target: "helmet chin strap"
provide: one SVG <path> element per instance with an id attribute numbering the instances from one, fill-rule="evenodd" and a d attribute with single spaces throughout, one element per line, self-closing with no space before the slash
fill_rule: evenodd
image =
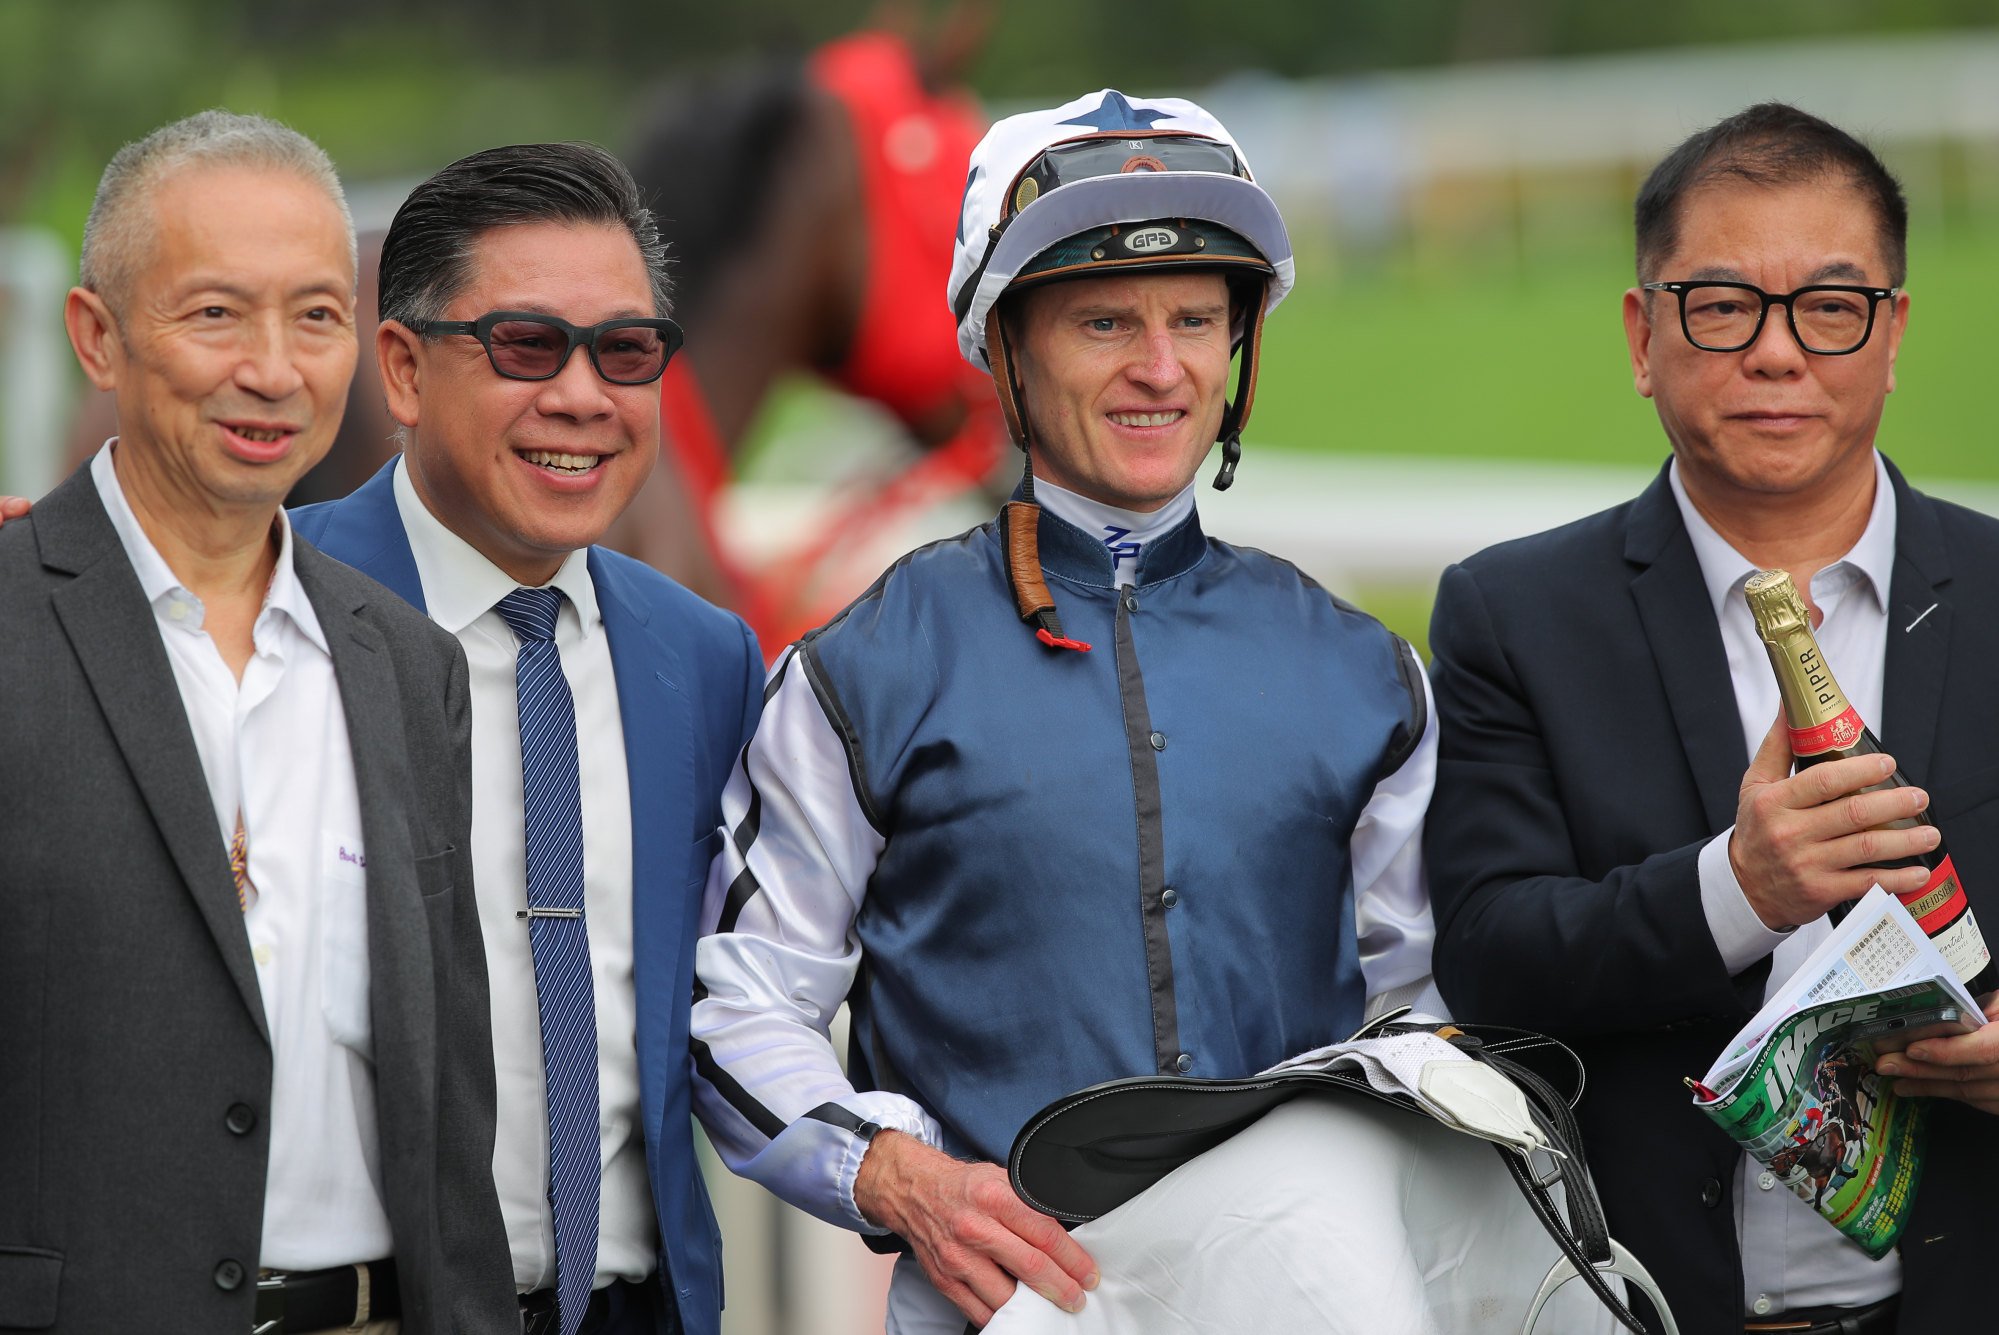
<path id="1" fill-rule="evenodd" d="M 1016 386 L 1011 348 L 1006 335 L 1004 320 L 996 306 L 987 318 L 986 333 L 989 362 L 1004 418 L 1013 443 L 1025 452 L 1028 448 L 1028 436 Z"/>
<path id="2" fill-rule="evenodd" d="M 1032 455 L 1014 376 L 1013 360 L 1006 339 L 1003 322 L 995 312 L 988 325 L 988 348 L 1001 404 L 1012 440 L 1023 451 L 1022 499 L 1007 502 L 1002 511 L 1000 529 L 1003 555 L 1018 617 L 1035 627 L 1035 638 L 1051 649 L 1089 652 L 1092 646 L 1065 635 L 1055 603 L 1043 576 L 1038 550 L 1040 508 L 1034 499 Z"/>
<path id="3" fill-rule="evenodd" d="M 1038 534 L 1041 509 L 1033 500 L 1032 452 L 1024 454 L 1022 500 L 1010 501 L 1003 507 L 1001 527 L 1002 553 L 1007 566 L 1009 582 L 1019 619 L 1034 626 L 1036 639 L 1051 649 L 1090 652 L 1091 644 L 1071 638 L 1064 632 L 1056 605 L 1043 576 L 1038 549 Z"/>
<path id="4" fill-rule="evenodd" d="M 1221 442 L 1223 449 L 1223 462 L 1212 484 L 1216 491 L 1226 491 L 1232 485 L 1241 454 L 1241 445 L 1239 433 L 1230 435 Z"/>
<path id="5" fill-rule="evenodd" d="M 1264 318 L 1266 286 L 1257 293 L 1252 312 L 1246 316 L 1235 400 L 1226 405 L 1219 438 L 1223 448 L 1223 462 L 1213 482 L 1215 490 L 1226 491 L 1232 485 L 1241 455 L 1241 434 L 1248 421 L 1253 403 L 1260 350 L 1260 336 Z"/>

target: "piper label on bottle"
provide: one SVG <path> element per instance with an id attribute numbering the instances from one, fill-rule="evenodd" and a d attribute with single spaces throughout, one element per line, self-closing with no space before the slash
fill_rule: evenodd
<path id="1" fill-rule="evenodd" d="M 1897 896 L 1922 930 L 1931 937 L 1962 983 L 1968 987 L 1988 963 L 1990 955 L 1957 878 L 1952 861 L 1947 855 L 1934 870 L 1928 881 L 1919 891 Z"/>
<path id="2" fill-rule="evenodd" d="M 1826 751 L 1849 748 L 1859 741 L 1863 731 L 1863 725 L 1856 710 L 1850 706 L 1829 721 L 1807 728 L 1789 728 L 1792 754 L 1802 757 L 1815 755 Z"/>

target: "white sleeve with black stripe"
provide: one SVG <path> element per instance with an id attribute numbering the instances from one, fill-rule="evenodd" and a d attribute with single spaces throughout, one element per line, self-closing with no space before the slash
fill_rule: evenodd
<path id="1" fill-rule="evenodd" d="M 847 753 L 808 680 L 808 661 L 793 647 L 773 670 L 761 719 L 723 793 L 723 844 L 709 871 L 697 957 L 692 1023 L 695 1108 L 727 1166 L 818 1218 L 862 1232 L 883 1233 L 862 1217 L 853 1201 L 853 1181 L 871 1136 L 881 1128 L 903 1131 L 936 1146 L 941 1141 L 936 1121 L 907 1097 L 880 1092 L 858 1093 L 844 1075 L 827 1031 L 853 983 L 861 957 L 854 922 L 884 841 L 859 806 Z"/>
<path id="2" fill-rule="evenodd" d="M 1449 1017 L 1431 976 L 1435 931 L 1422 852 L 1424 821 L 1434 785 L 1438 750 L 1438 729 L 1426 675 L 1416 663 L 1411 693 L 1420 688 L 1423 718 L 1421 738 L 1400 766 L 1377 783 L 1356 827 L 1350 845 L 1359 955 L 1368 997 L 1369 1016 L 1403 1005 L 1438 1019 Z M 1415 652 L 1405 644 L 1399 650 L 1413 659 Z"/>

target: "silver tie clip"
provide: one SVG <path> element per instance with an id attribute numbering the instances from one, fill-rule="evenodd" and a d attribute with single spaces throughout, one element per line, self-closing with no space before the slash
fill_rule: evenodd
<path id="1" fill-rule="evenodd" d="M 516 912 L 517 920 L 525 920 L 537 918 L 578 919 L 583 916 L 583 910 L 579 908 L 546 908 L 534 907 Z"/>

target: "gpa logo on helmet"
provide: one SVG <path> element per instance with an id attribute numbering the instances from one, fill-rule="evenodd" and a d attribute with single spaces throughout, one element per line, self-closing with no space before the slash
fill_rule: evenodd
<path id="1" fill-rule="evenodd" d="M 1173 229 L 1161 226 L 1151 226 L 1131 233 L 1125 239 L 1125 247 L 1129 252 L 1140 255 L 1168 252 L 1180 243 L 1179 234 Z"/>

